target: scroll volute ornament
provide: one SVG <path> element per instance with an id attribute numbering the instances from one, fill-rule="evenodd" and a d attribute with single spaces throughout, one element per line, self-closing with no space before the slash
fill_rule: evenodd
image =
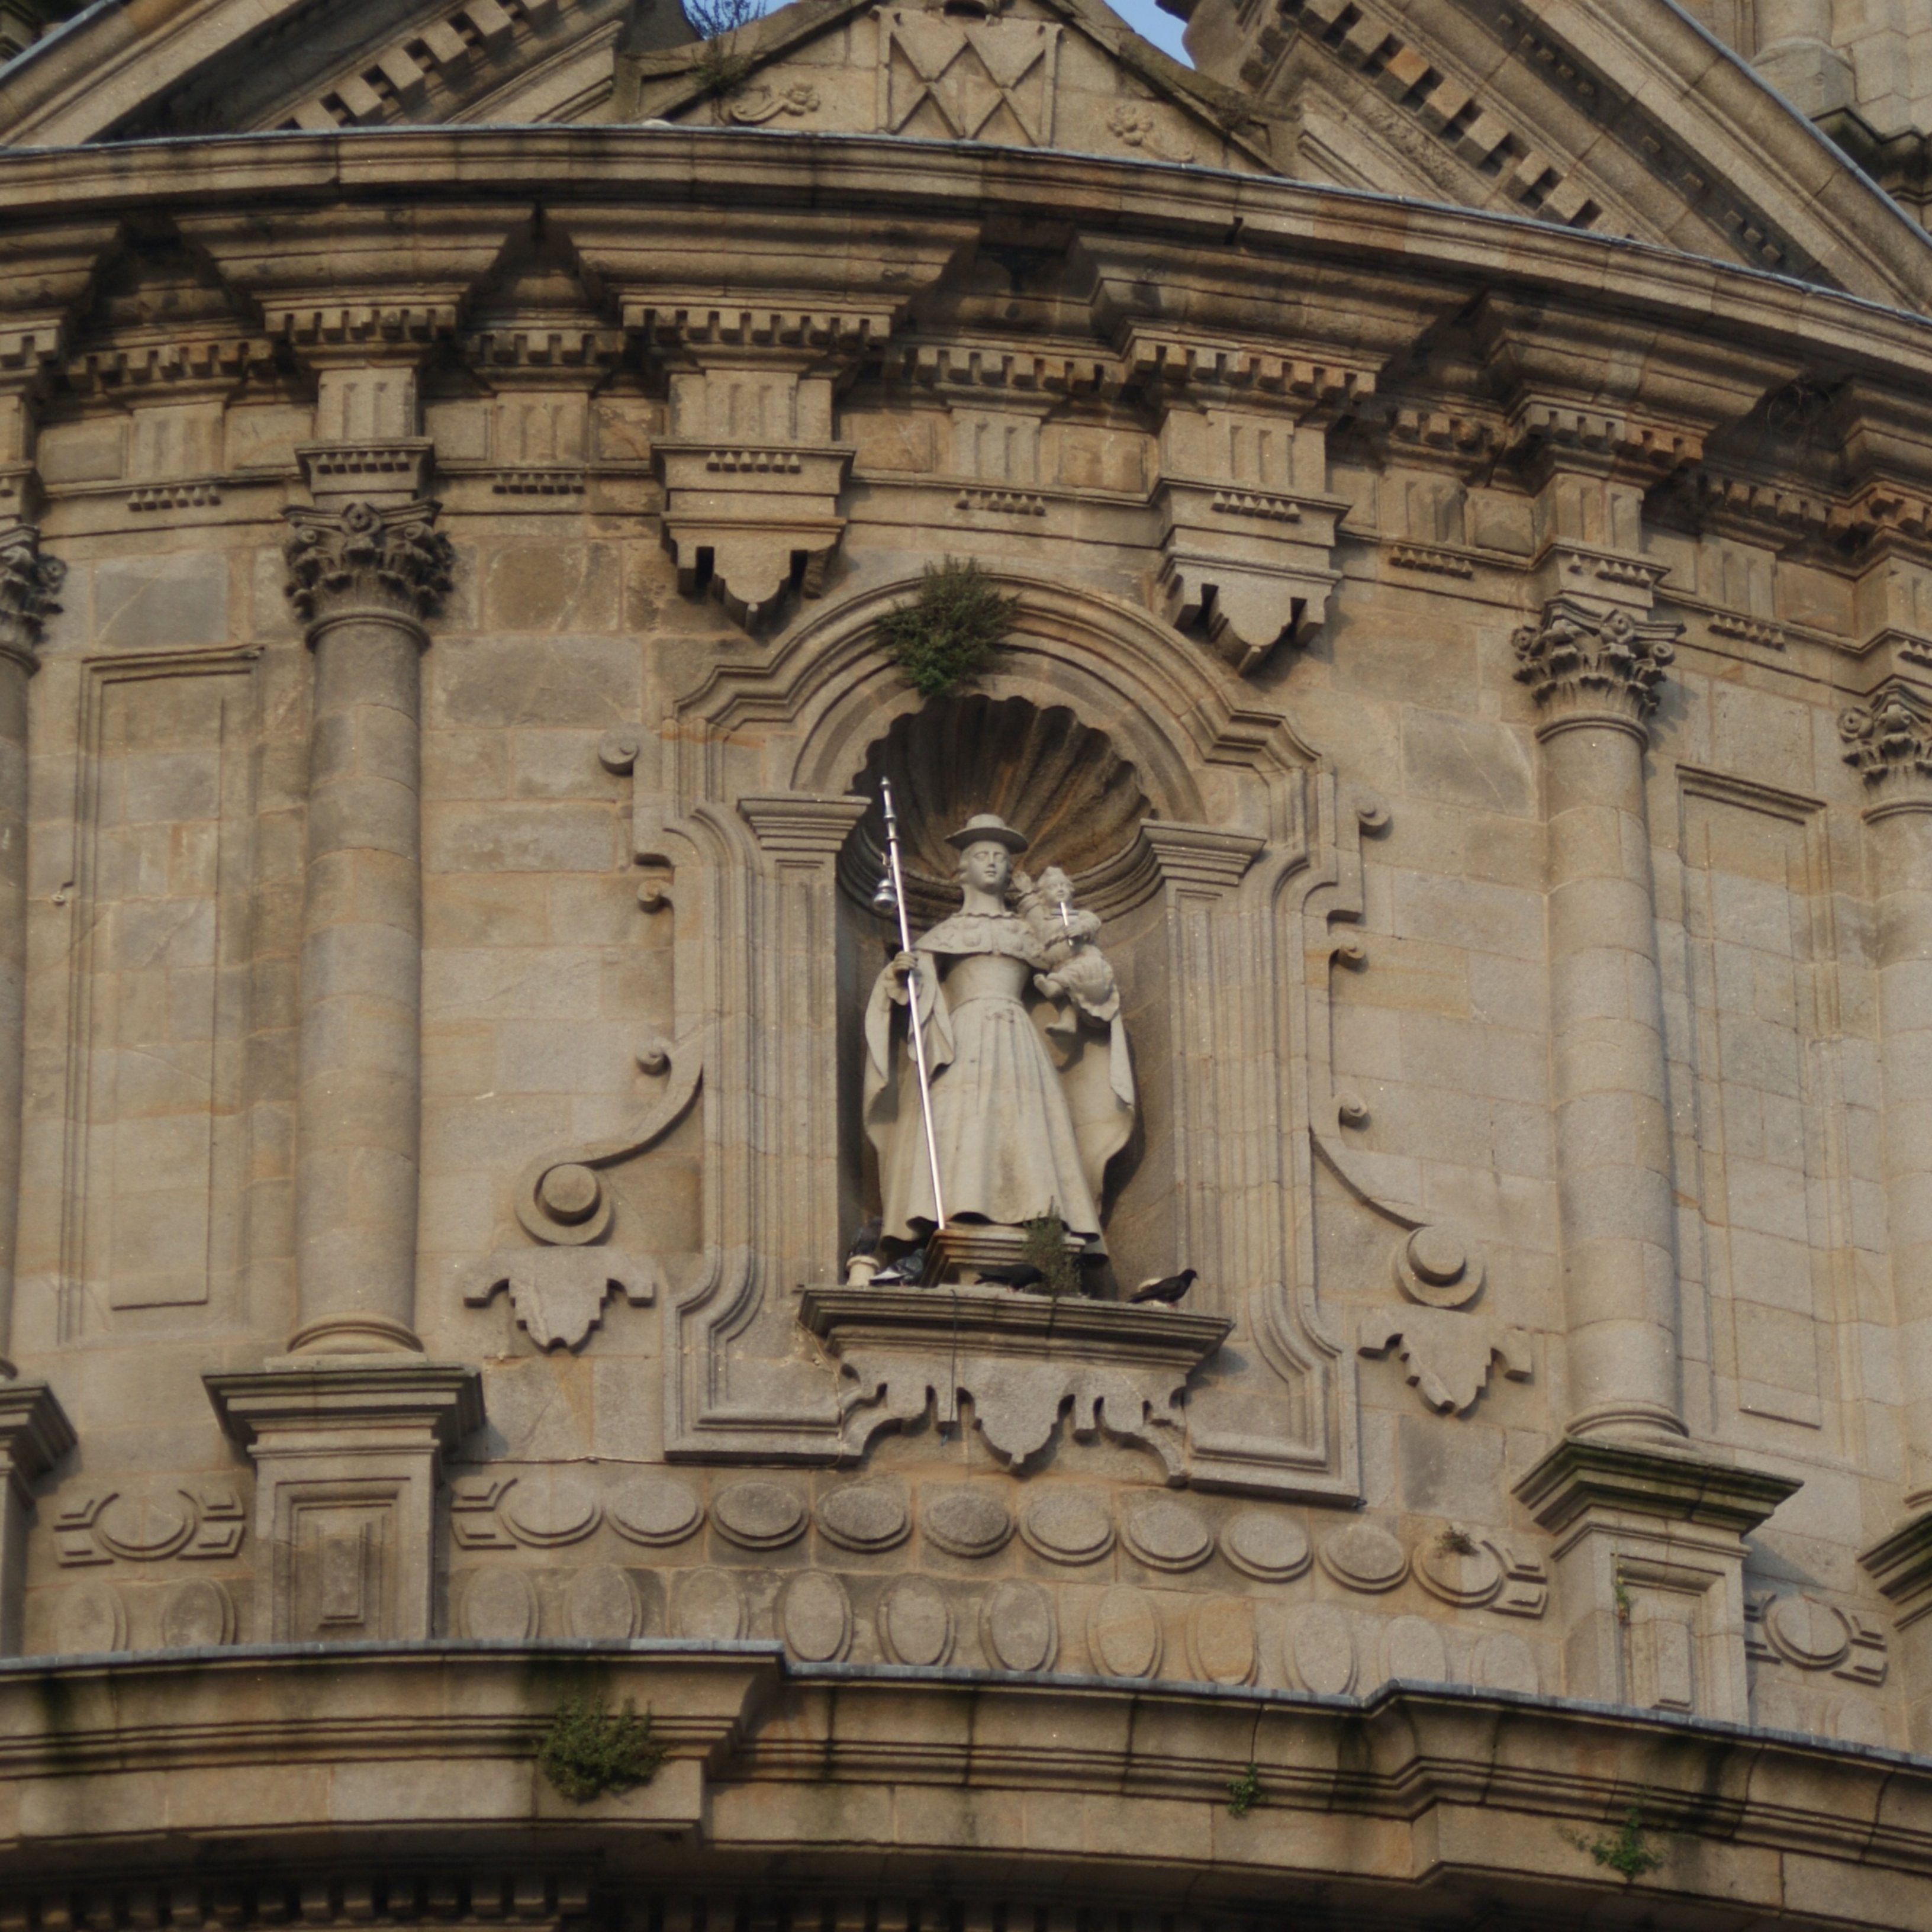
<path id="1" fill-rule="evenodd" d="M 1878 785 L 1892 776 L 1916 782 L 1916 789 L 1932 779 L 1932 703 L 1908 686 L 1892 682 L 1874 694 L 1867 705 L 1849 707 L 1840 715 L 1839 732 L 1846 743 L 1845 760 L 1858 770 L 1868 784 Z"/>
<path id="2" fill-rule="evenodd" d="M 418 618 L 430 614 L 451 587 L 454 552 L 448 539 L 433 528 L 440 505 L 426 500 L 384 508 L 359 500 L 349 502 L 338 512 L 296 508 L 286 512 L 292 527 L 284 548 L 290 574 L 287 593 L 304 621 L 312 622 L 338 613 L 369 608 Z"/>
<path id="3" fill-rule="evenodd" d="M 1656 708 L 1666 667 L 1675 656 L 1671 640 L 1678 627 L 1670 623 L 1636 620 L 1622 609 L 1595 610 L 1566 597 L 1552 599 L 1538 622 L 1519 628 L 1514 634 L 1516 680 L 1528 685 L 1553 724 L 1585 716 L 1607 718 L 1640 731 Z"/>

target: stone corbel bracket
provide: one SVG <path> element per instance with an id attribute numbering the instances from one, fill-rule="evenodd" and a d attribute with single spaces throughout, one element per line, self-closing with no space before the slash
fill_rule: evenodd
<path id="1" fill-rule="evenodd" d="M 519 1323 L 539 1348 L 578 1348 L 601 1321 L 608 1296 L 620 1292 L 634 1307 L 652 1305 L 663 1290 L 662 1273 L 656 1257 L 629 1255 L 604 1249 L 564 1247 L 497 1251 L 470 1272 L 463 1295 L 466 1304 L 486 1306 L 500 1289 L 508 1288 Z"/>
<path id="2" fill-rule="evenodd" d="M 1305 642 L 1324 620 L 1328 597 L 1341 577 L 1331 564 L 1338 524 L 1348 505 L 1339 500 L 1292 495 L 1169 477 L 1156 486 L 1163 556 L 1156 582 L 1158 606 L 1177 628 L 1202 631 L 1215 650 L 1244 676 L 1256 670 L 1280 644 Z"/>
<path id="3" fill-rule="evenodd" d="M 849 1450 L 857 1456 L 880 1430 L 930 1414 L 942 1428 L 957 1425 L 966 1402 L 987 1444 L 1016 1468 L 1048 1445 L 1065 1414 L 1076 1439 L 1102 1435 L 1154 1452 L 1174 1486 L 1186 1480 L 1181 1394 L 1191 1375 L 1213 1356 L 1234 1324 L 1232 1318 L 1157 1307 L 970 1288 L 909 1289 L 808 1286 L 801 1296 L 800 1319 L 840 1366 L 842 1424 Z"/>
<path id="4" fill-rule="evenodd" d="M 819 595 L 846 521 L 838 512 L 838 501 L 855 451 L 848 446 L 722 446 L 706 442 L 658 442 L 652 451 L 654 466 L 665 488 L 664 541 L 676 566 L 680 588 L 687 596 L 710 591 L 740 626 L 751 632 L 770 622 L 794 586 L 808 597 Z"/>

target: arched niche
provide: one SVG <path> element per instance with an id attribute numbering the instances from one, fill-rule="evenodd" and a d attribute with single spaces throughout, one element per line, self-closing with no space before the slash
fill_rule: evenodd
<path id="1" fill-rule="evenodd" d="M 1310 934 L 1359 903 L 1352 812 L 1338 810 L 1334 778 L 1288 722 L 1191 643 L 1136 607 L 1012 572 L 990 577 L 1017 602 L 1008 642 L 945 727 L 1028 747 L 1036 765 L 1060 741 L 1088 758 L 1114 833 L 1085 868 L 1115 921 L 1106 941 L 1124 972 L 1148 1122 L 1139 1174 L 1116 1208 L 1108 1237 L 1138 1264 L 1198 1268 L 1202 1302 L 1234 1322 L 1227 1346 L 1162 1425 L 1181 1442 L 1174 1480 L 1285 1493 L 1352 1495 L 1357 1482 L 1352 1378 L 1313 1300 L 1308 1102 L 1329 1106 L 1324 1022 L 1309 1023 Z M 866 590 L 819 614 L 765 658 L 720 659 L 638 746 L 635 854 L 665 886 L 675 920 L 679 1039 L 702 1054 L 706 1251 L 701 1278 L 668 1307 L 666 1442 L 676 1456 L 850 1457 L 880 1426 L 949 1397 L 910 1378 L 887 1400 L 842 1383 L 798 1345 L 799 1291 L 832 1280 L 860 1196 L 847 1069 L 856 1066 L 856 1015 L 881 954 L 880 935 L 858 903 L 876 845 L 856 783 L 943 727 L 872 640 L 876 618 L 916 588 L 904 579 Z M 1060 808 L 1036 770 L 1010 776 L 1052 816 Z M 918 828 L 925 848 L 949 828 Z"/>

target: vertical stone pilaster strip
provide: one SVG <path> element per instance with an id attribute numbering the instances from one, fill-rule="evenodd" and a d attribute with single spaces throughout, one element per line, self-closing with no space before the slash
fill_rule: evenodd
<path id="1" fill-rule="evenodd" d="M 5 1358 L 10 1348 L 22 1120 L 28 745 L 28 682 L 38 667 L 37 650 L 46 616 L 59 608 L 54 600 L 65 576 L 64 565 L 39 551 L 37 531 L 22 524 L 0 537 L 0 1375 L 14 1373 Z"/>
<path id="2" fill-rule="evenodd" d="M 1864 813 L 1874 916 L 1888 1253 L 1901 1346 L 1900 1382 L 1905 1403 L 1906 1507 L 1916 1512 L 1932 1503 L 1932 702 L 1906 686 L 1892 683 L 1875 694 L 1868 705 L 1846 710 L 1839 721 L 1847 760 L 1863 773 L 1870 798 Z"/>
<path id="3" fill-rule="evenodd" d="M 422 622 L 449 586 L 450 546 L 432 527 L 436 506 L 428 502 L 381 508 L 353 500 L 336 508 L 290 512 L 289 595 L 304 620 L 314 659 L 298 1045 L 296 1212 L 298 1324 L 289 1345 L 293 1352 L 340 1355 L 421 1348 L 413 1326 L 419 1158 L 422 887 L 420 859 L 420 656 L 428 640 Z"/>
<path id="4" fill-rule="evenodd" d="M 1675 1223 L 1661 1004 L 1642 761 L 1673 628 L 1559 596 L 1546 607 L 1541 622 L 1516 632 L 1517 676 L 1539 701 L 1548 842 L 1547 920 L 1558 1190 L 1568 1346 L 1570 1432 L 1682 1436 Z"/>

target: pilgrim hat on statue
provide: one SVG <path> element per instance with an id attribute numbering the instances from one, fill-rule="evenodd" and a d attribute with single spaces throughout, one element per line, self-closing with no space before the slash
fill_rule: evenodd
<path id="1" fill-rule="evenodd" d="M 946 843 L 962 851 L 976 843 L 988 842 L 999 843 L 1015 855 L 1024 852 L 1030 843 L 1027 836 L 1011 826 L 996 814 L 982 813 L 971 817 L 963 827 L 946 836 Z"/>

